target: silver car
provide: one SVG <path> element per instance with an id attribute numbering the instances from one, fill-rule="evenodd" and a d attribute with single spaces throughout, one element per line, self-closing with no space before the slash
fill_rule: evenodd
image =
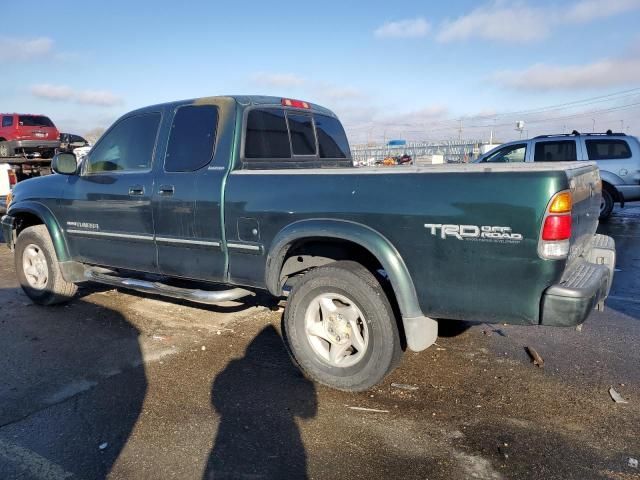
<path id="1" fill-rule="evenodd" d="M 499 146 L 479 158 L 476 162 L 539 162 L 589 160 L 596 161 L 600 169 L 603 186 L 600 219 L 605 220 L 611 215 L 615 202 L 623 206 L 625 202 L 640 200 L 640 143 L 637 138 L 623 133 L 599 133 L 581 134 L 575 131 L 571 134 L 546 135 L 524 140 L 513 141 Z"/>

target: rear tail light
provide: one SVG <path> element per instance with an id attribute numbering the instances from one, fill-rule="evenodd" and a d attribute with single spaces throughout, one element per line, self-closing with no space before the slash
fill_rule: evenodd
<path id="1" fill-rule="evenodd" d="M 572 230 L 572 218 L 571 214 L 572 206 L 572 194 L 568 191 L 556 193 L 549 203 L 544 219 L 541 231 L 538 252 L 541 257 L 547 259 L 563 259 L 568 256 L 570 248 L 570 241 Z"/>
<path id="2" fill-rule="evenodd" d="M 15 172 L 12 170 L 8 170 L 8 175 L 10 188 L 17 184 L 17 178 Z"/>
<path id="3" fill-rule="evenodd" d="M 284 106 L 299 108 L 308 109 L 310 108 L 310 105 L 306 102 L 299 100 L 290 99 L 282 98 L 280 103 Z"/>

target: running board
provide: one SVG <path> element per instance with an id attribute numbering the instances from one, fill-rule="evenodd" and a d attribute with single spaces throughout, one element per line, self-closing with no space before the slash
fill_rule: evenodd
<path id="1" fill-rule="evenodd" d="M 236 300 L 243 297 L 250 296 L 255 296 L 254 292 L 240 288 L 233 288 L 228 290 L 216 291 L 209 291 L 197 289 L 190 289 L 171 286 L 162 283 L 130 278 L 119 277 L 107 274 L 90 269 L 86 269 L 85 274 L 86 280 L 92 281 L 116 287 L 120 287 L 134 290 L 146 293 L 150 293 L 200 303 L 213 305 L 222 302 Z"/>

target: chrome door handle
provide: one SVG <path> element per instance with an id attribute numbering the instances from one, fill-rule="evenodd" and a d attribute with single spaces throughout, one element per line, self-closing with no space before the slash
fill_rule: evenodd
<path id="1" fill-rule="evenodd" d="M 174 194 L 174 186 L 172 185 L 160 185 L 159 188 L 158 193 L 161 195 L 165 195 L 169 196 Z"/>
<path id="2" fill-rule="evenodd" d="M 144 187 L 140 185 L 129 186 L 129 195 L 132 196 L 140 196 L 144 195 Z"/>

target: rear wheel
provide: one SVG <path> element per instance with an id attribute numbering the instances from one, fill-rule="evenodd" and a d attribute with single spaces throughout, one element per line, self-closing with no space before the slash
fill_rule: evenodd
<path id="1" fill-rule="evenodd" d="M 605 221 L 611 216 L 614 206 L 614 198 L 612 193 L 609 188 L 602 188 L 602 197 L 600 209 L 600 213 L 599 220 Z"/>
<path id="2" fill-rule="evenodd" d="M 337 389 L 349 391 L 363 391 L 377 384 L 396 366 L 402 355 L 399 333 L 392 309 L 380 284 L 370 272 L 358 263 L 347 261 L 340 261 L 313 270 L 303 276 L 293 289 L 289 297 L 284 320 L 285 334 L 291 353 L 301 368 L 308 376 L 321 383 Z"/>
<path id="3" fill-rule="evenodd" d="M 16 272 L 20 285 L 29 298 L 36 303 L 42 305 L 50 305 L 68 301 L 73 298 L 77 290 L 76 285 L 65 281 L 59 268 L 54 248 L 48 232 L 44 225 L 37 225 L 23 230 L 17 238 L 14 259 Z"/>

